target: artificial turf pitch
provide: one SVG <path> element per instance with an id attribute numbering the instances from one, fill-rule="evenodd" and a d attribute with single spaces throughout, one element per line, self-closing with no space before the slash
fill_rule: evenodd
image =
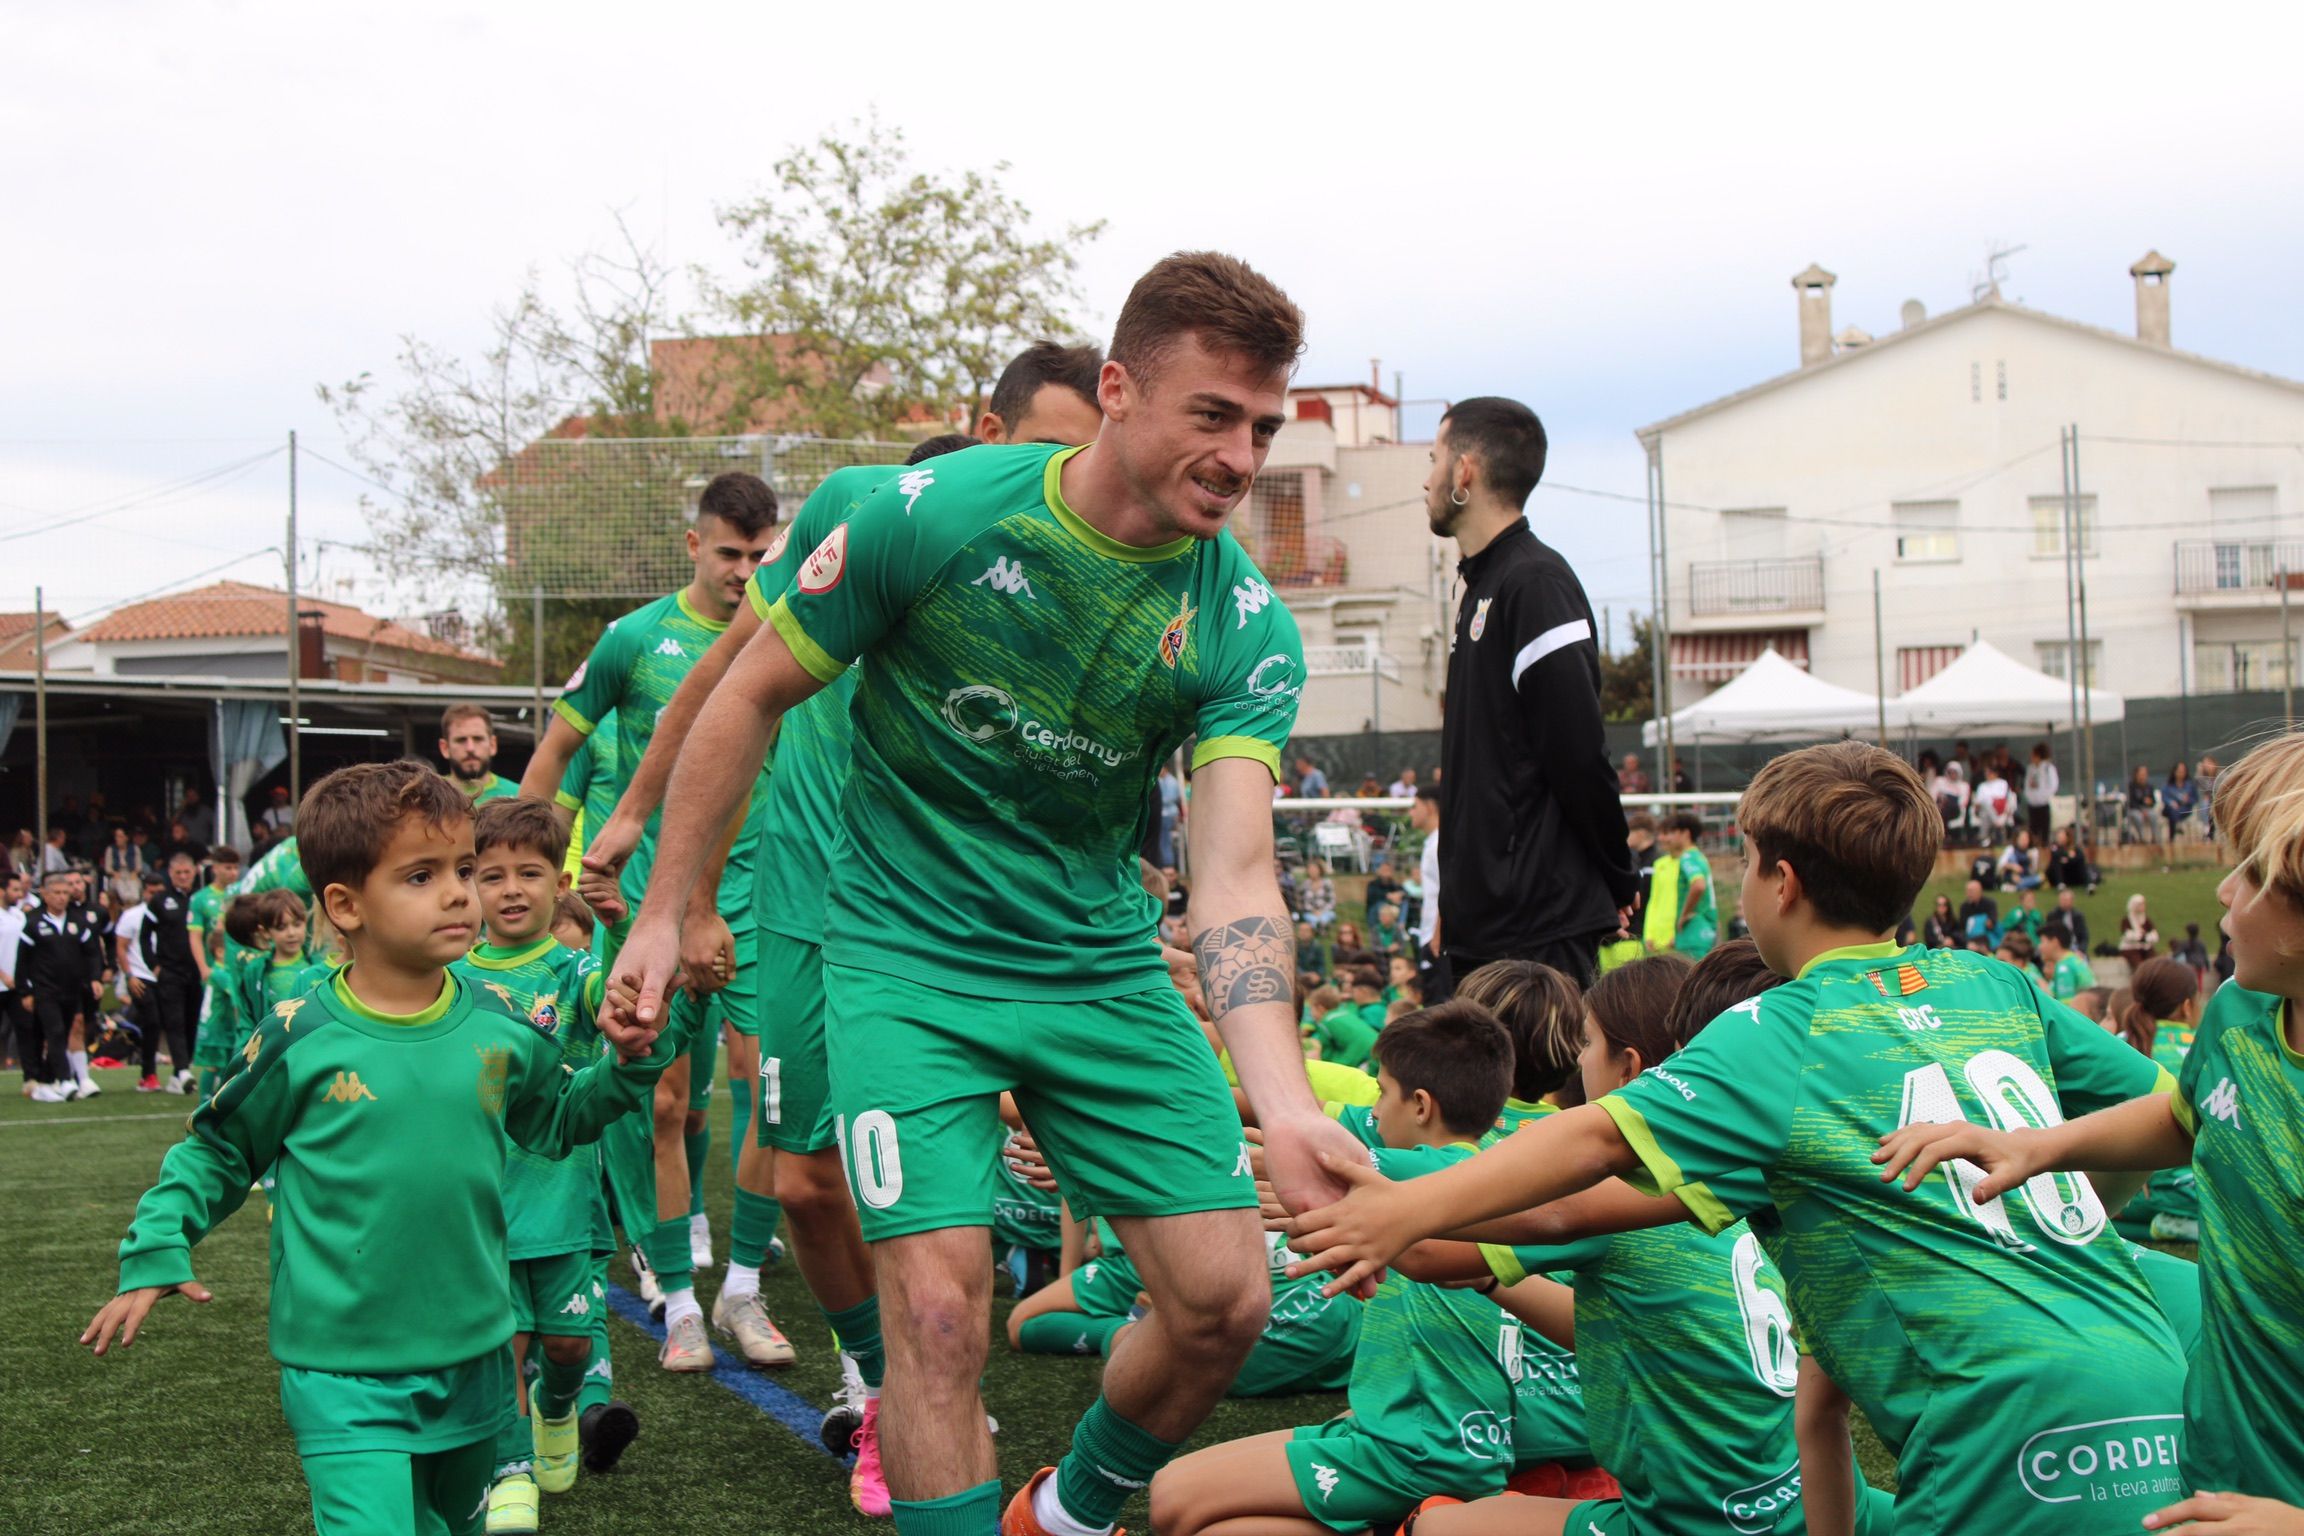
<path id="1" fill-rule="evenodd" d="M 194 1251 L 195 1272 L 215 1297 L 203 1307 L 173 1296 L 155 1308 L 137 1345 L 98 1361 L 75 1341 L 117 1284 L 116 1247 L 166 1148 L 181 1136 L 187 1098 L 134 1094 L 132 1072 L 98 1072 L 102 1097 L 77 1104 L 37 1105 L 19 1096 L 13 1073 L 0 1078 L 0 1222 L 9 1239 L 0 1306 L 0 1534 L 26 1536 L 311 1532 L 307 1493 L 279 1405 L 277 1372 L 265 1345 L 266 1223 L 253 1199 Z M 643 1431 L 616 1471 L 544 1500 L 543 1533 L 663 1536 L 888 1531 L 849 1507 L 844 1464 L 721 1380 L 751 1378 L 797 1397 L 784 1414 L 809 1424 L 836 1393 L 839 1371 L 828 1333 L 792 1263 L 763 1273 L 768 1309 L 797 1345 L 799 1363 L 778 1372 L 671 1376 L 655 1365 L 655 1340 L 621 1313 L 610 1320 L 618 1394 L 638 1410 Z M 997 1295 L 984 1389 L 1007 1490 L 1059 1458 L 1098 1387 L 1097 1360 L 1014 1356 L 1005 1346 L 1006 1299 Z M 1197 1445 L 1323 1420 L 1345 1407 L 1341 1393 L 1222 1403 L 1192 1442 Z M 726 1092 L 717 1092 L 708 1197 L 718 1261 L 724 1263 L 730 1189 Z M 1867 1473 L 1888 1484 L 1887 1458 L 1859 1428 Z M 1141 1494 L 1121 1516 L 1138 1533 L 1148 1528 Z M 709 1312 L 716 1277 L 699 1275 L 699 1298 Z M 632 1273 L 619 1256 L 611 1277 L 629 1287 Z"/>

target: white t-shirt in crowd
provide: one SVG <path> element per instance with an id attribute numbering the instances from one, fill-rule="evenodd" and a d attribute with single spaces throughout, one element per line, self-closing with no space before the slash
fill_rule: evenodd
<path id="1" fill-rule="evenodd" d="M 148 982 L 156 981 L 156 977 L 145 959 L 140 942 L 140 930 L 150 916 L 148 906 L 140 901 L 123 912 L 114 925 L 114 936 L 125 943 L 128 974 L 136 979 Z"/>
<path id="2" fill-rule="evenodd" d="M 0 990 L 13 990 L 14 978 L 20 944 L 25 924 L 25 917 L 22 909 L 0 905 Z"/>
<path id="3" fill-rule="evenodd" d="M 1425 840 L 1421 855 L 1419 880 L 1422 888 L 1422 902 L 1417 933 L 1417 942 L 1420 949 L 1429 948 L 1439 919 L 1439 834 L 1436 828 Z"/>

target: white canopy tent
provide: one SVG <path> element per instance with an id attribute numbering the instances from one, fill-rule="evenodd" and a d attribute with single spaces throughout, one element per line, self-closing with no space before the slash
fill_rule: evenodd
<path id="1" fill-rule="evenodd" d="M 2074 724 L 2073 691 L 2069 683 L 2024 665 L 1989 643 L 1978 638 L 1962 655 L 1924 682 L 1887 703 L 1890 728 L 1925 736 L 2070 730 Z M 2092 687 L 2086 694 L 2090 713 L 2095 724 L 2117 723 L 2124 718 L 2124 698 L 2107 690 Z"/>
<path id="2" fill-rule="evenodd" d="M 1811 741 L 1876 731 L 1879 714 L 1876 696 L 1832 684 L 1800 668 L 1770 647 L 1734 678 L 1703 699 L 1673 714 L 1670 725 L 1675 743 L 1749 743 Z M 1643 743 L 1652 747 L 1659 743 L 1659 723 L 1652 720 L 1643 727 Z"/>

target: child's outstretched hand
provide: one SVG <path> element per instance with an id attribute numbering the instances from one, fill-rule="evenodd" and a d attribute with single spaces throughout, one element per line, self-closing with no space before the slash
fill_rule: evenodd
<path id="1" fill-rule="evenodd" d="M 2166 1529 L 2187 1521 L 2197 1522 L 2203 1530 L 2209 1524 L 2221 1524 L 2225 1530 L 2217 1536 L 2304 1536 L 2304 1510 L 2270 1499 L 2227 1493 L 2202 1491 L 2181 1502 L 2147 1515 L 2143 1523 L 2147 1529 Z"/>
<path id="2" fill-rule="evenodd" d="M 1337 1277 L 1324 1287 L 1324 1294 L 1332 1296 L 1352 1292 L 1367 1297 L 1382 1278 L 1387 1265 L 1416 1241 L 1416 1201 L 1410 1186 L 1393 1182 L 1376 1170 L 1364 1150 L 1357 1158 L 1322 1152 L 1318 1161 L 1348 1192 L 1334 1204 L 1301 1213 L 1287 1224 L 1291 1247 L 1312 1261 L 1309 1266 L 1291 1266 L 1291 1274 L 1316 1268 L 1338 1271 Z"/>
<path id="3" fill-rule="evenodd" d="M 206 1303 L 212 1299 L 212 1294 L 195 1280 L 168 1287 L 144 1287 L 121 1292 L 100 1309 L 80 1338 L 82 1344 L 93 1344 L 93 1353 L 99 1357 L 107 1355 L 117 1332 L 119 1345 L 123 1350 L 134 1343 L 145 1319 L 156 1303 L 168 1295 L 179 1292 L 195 1303 Z"/>
<path id="4" fill-rule="evenodd" d="M 1880 1138 L 1881 1148 L 1873 1154 L 1873 1161 L 1882 1167 L 1880 1178 L 1884 1183 L 1904 1173 L 1904 1188 L 1914 1190 L 1935 1169 L 1948 1160 L 1965 1160 L 1983 1169 L 1987 1175 L 1972 1191 L 1973 1202 L 1981 1206 L 2048 1169 L 2038 1155 L 2034 1137 L 2022 1132 L 2004 1132 L 1959 1121 L 1947 1123 L 1912 1124 Z"/>
<path id="5" fill-rule="evenodd" d="M 639 1023 L 636 1001 L 628 991 L 618 1004 L 601 1010 L 597 1023 L 602 1034 L 616 1051 L 620 1063 L 627 1064 L 648 1056 L 660 1032 L 657 1028 Z M 615 984 L 611 983 L 610 996 L 615 997 Z"/>

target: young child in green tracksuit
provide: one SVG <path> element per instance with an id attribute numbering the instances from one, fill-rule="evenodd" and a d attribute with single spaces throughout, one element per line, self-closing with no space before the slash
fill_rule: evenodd
<path id="1" fill-rule="evenodd" d="M 284 887 L 252 897 L 235 897 L 232 902 L 249 902 L 255 906 L 255 930 L 252 944 L 242 957 L 231 984 L 235 991 L 238 1016 L 247 1021 L 246 1032 L 252 1032 L 256 1021 L 269 1017 L 281 1002 L 305 995 L 328 979 L 333 967 L 311 956 L 306 949 L 310 913 L 302 899 Z"/>
<path id="2" fill-rule="evenodd" d="M 511 1143 L 559 1157 L 646 1101 L 662 1067 L 653 1032 L 604 1023 L 619 1056 L 570 1073 L 557 1040 L 484 1004 L 484 995 L 447 972 L 477 931 L 469 802 L 446 779 L 420 763 L 347 767 L 316 784 L 297 815 L 302 859 L 328 918 L 348 942 L 351 964 L 318 991 L 277 1004 L 164 1163 L 121 1248 L 121 1287 L 81 1336 L 100 1355 L 133 1342 L 154 1305 L 171 1293 L 210 1299 L 191 1271 L 191 1247 L 242 1204 L 256 1171 L 277 1167 L 269 1337 L 321 1536 L 418 1532 L 473 1536 L 482 1530 L 497 1435 L 512 1404 L 511 1313 L 502 1182 Z"/>
<path id="3" fill-rule="evenodd" d="M 1396 1275 L 1386 1278 L 1366 1305 L 1349 1386 L 1350 1413 L 1319 1425 L 1267 1433 L 1193 1452 L 1158 1472 L 1151 1487 L 1152 1527 L 1161 1532 L 1201 1532 L 1227 1521 L 1255 1521 L 1259 1531 L 1354 1531 L 1397 1520 L 1434 1491 L 1474 1498 L 1502 1490 L 1512 1467 L 1512 1344 L 1519 1334 L 1477 1293 L 1414 1282 Z M 1455 1001 L 1395 1020 L 1377 1042 L 1381 1094 L 1374 1117 L 1386 1146 L 1370 1156 L 1391 1179 L 1416 1178 L 1473 1158 L 1476 1140 L 1490 1128 L 1511 1087 L 1512 1045 L 1493 1015 L 1477 1004 Z"/>
<path id="4" fill-rule="evenodd" d="M 514 1146 L 503 1171 L 514 1330 L 512 1344 L 517 1386 L 516 1414 L 499 1437 L 487 1525 L 491 1536 L 537 1530 L 541 1492 L 566 1493 L 576 1482 L 580 1438 L 577 1401 L 591 1358 L 602 1298 L 592 1295 L 594 1239 L 606 1220 L 599 1156 L 593 1147 L 557 1160 Z M 482 942 L 449 968 L 494 1007 L 558 1039 L 564 1061 L 579 1070 L 602 1054 L 597 1020 L 604 993 L 604 973 L 589 953 L 564 946 L 550 931 L 568 877 L 563 869 L 567 835 L 555 810 L 541 801 L 512 798 L 482 803 L 474 814 L 475 880 L 485 931 Z M 532 1342 L 541 1358 L 533 1392 L 526 1380 Z"/>

